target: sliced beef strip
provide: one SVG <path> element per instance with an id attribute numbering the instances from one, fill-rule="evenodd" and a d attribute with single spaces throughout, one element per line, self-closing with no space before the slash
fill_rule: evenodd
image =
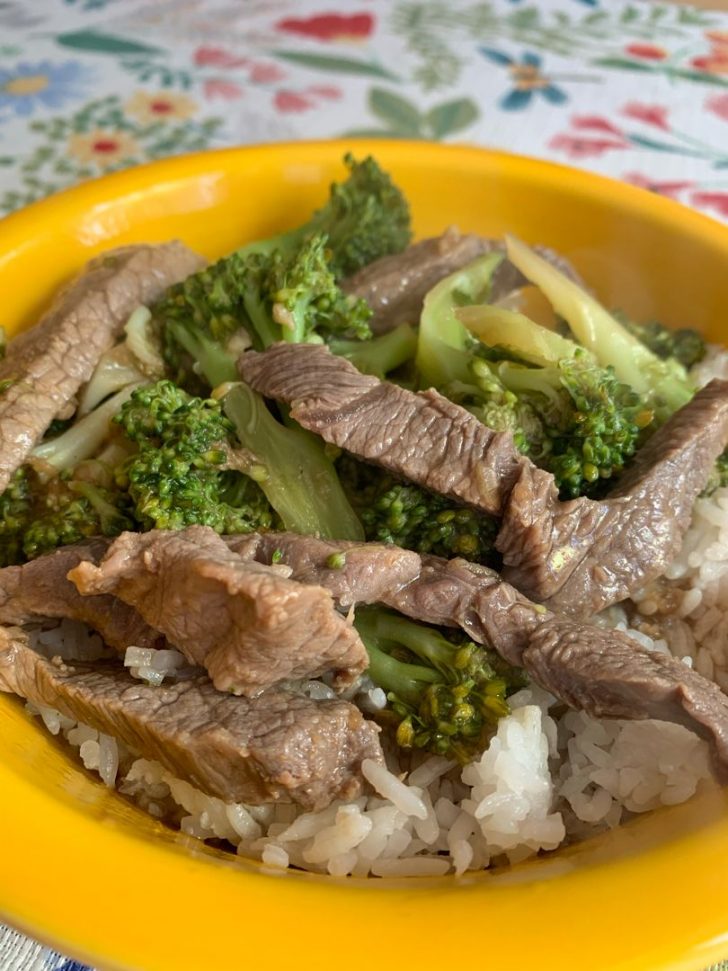
<path id="1" fill-rule="evenodd" d="M 243 558 L 269 564 L 274 556 L 291 569 L 291 578 L 307 583 L 319 584 L 329 590 L 341 609 L 357 604 L 380 603 L 416 620 L 444 627 L 459 627 L 477 642 L 492 646 L 510 663 L 519 666 L 531 632 L 541 622 L 546 612 L 542 606 L 531 603 L 490 569 L 461 559 L 446 560 L 435 556 L 424 556 L 392 545 L 326 540 L 289 533 L 263 533 L 223 537 L 228 546 Z M 336 568 L 329 567 L 329 556 L 341 552 L 345 555 L 343 566 Z"/>
<path id="2" fill-rule="evenodd" d="M 81 596 L 72 582 L 67 579 L 68 572 L 84 561 L 97 562 L 104 556 L 110 541 L 99 538 L 59 549 L 20 566 L 13 566 L 0 569 L 0 624 L 19 625 L 42 618 L 71 618 L 85 623 L 100 633 L 105 643 L 123 655 L 127 647 L 131 645 L 147 648 L 158 648 L 164 646 L 164 637 L 157 631 L 151 628 L 133 608 L 111 595 Z"/>
<path id="3" fill-rule="evenodd" d="M 728 444 L 728 381 L 713 380 L 649 439 L 607 500 L 595 501 L 582 498 L 561 504 L 550 476 L 530 466 L 524 466 L 505 506 L 503 524 L 496 543 L 504 558 L 503 577 L 533 599 L 539 599 L 555 610 L 584 617 L 625 598 L 661 574 L 677 554 L 690 522 L 695 500 L 706 484 L 716 460 Z"/>
<path id="4" fill-rule="evenodd" d="M 309 581 L 327 584 L 336 598 L 344 597 L 346 602 L 380 602 L 416 620 L 449 627 L 459 626 L 474 640 L 492 647 L 511 664 L 524 667 L 535 682 L 569 705 L 597 717 L 612 717 L 636 720 L 651 718 L 682 724 L 711 743 L 718 777 L 728 783 L 728 697 L 715 685 L 675 659 L 646 649 L 622 632 L 586 625 L 557 615 L 529 601 L 490 569 L 459 559 L 449 561 L 399 550 L 402 562 L 397 563 L 394 546 L 388 576 L 379 576 L 374 584 L 366 562 L 369 546 L 285 534 L 267 534 L 248 538 L 227 537 L 231 546 L 265 561 L 280 549 L 281 561 L 291 567 L 293 577 L 304 574 Z M 328 557 L 337 550 L 346 553 L 345 576 L 343 580 L 327 566 Z M 388 569 L 379 547 L 371 546 L 372 565 L 381 570 Z M 414 556 L 421 562 L 417 571 Z"/>
<path id="5" fill-rule="evenodd" d="M 418 322 L 425 294 L 439 281 L 484 254 L 495 251 L 505 253 L 505 245 L 501 240 L 484 238 L 474 234 L 461 234 L 452 226 L 440 236 L 423 240 L 412 245 L 400 253 L 383 257 L 365 267 L 343 282 L 342 287 L 347 293 L 366 300 L 374 312 L 370 324 L 375 333 L 383 333 L 404 322 L 414 324 Z M 494 274 L 490 300 L 500 299 L 528 282 L 512 263 L 505 259 Z M 562 258 L 547 248 L 536 247 L 538 252 L 561 269 L 572 279 L 578 279 L 572 267 Z"/>
<path id="6" fill-rule="evenodd" d="M 273 801 L 296 802 L 308 810 L 320 810 L 336 798 L 355 799 L 362 790 L 361 763 L 366 758 L 382 761 L 377 727 L 364 719 L 356 707 L 342 700 L 316 701 L 282 690 L 272 690 L 251 701 L 219 693 L 205 676 L 157 688 L 144 685 L 113 664 L 71 664 L 46 660 L 29 647 L 25 633 L 16 628 L 0 628 L 0 691 L 11 692 L 40 705 L 46 705 L 121 741 L 144 757 L 160 762 L 166 769 L 210 795 L 227 801 L 260 804 Z"/>
<path id="7" fill-rule="evenodd" d="M 597 716 L 636 719 L 652 718 L 680 724 L 704 738 L 711 746 L 717 776 L 723 784 L 728 783 L 728 697 L 714 684 L 673 658 L 641 647 L 625 634 L 582 625 L 551 615 L 532 634 L 528 648 L 523 652 L 523 665 L 536 682 L 571 706 Z"/>
<path id="8" fill-rule="evenodd" d="M 334 673 L 334 684 L 342 689 L 355 681 L 368 664 L 367 652 L 352 624 L 336 611 L 330 592 L 320 586 L 298 583 L 281 574 L 287 570 L 242 560 L 208 527 L 192 527 L 180 532 L 125 533 L 114 541 L 99 566 L 83 561 L 67 575 L 82 594 L 112 594 L 136 609 L 148 624 L 165 635 L 193 663 L 205 667 L 217 689 L 251 697 L 279 681 Z"/>
<path id="9" fill-rule="evenodd" d="M 327 441 L 426 488 L 492 514 L 499 515 L 524 463 L 529 462 L 515 448 L 511 434 L 490 430 L 467 411 L 433 390 L 416 393 L 360 372 L 345 359 L 332 355 L 324 346 L 277 344 L 264 353 L 246 352 L 238 362 L 243 377 L 257 392 L 292 404 L 291 417 Z"/>
<path id="10" fill-rule="evenodd" d="M 279 344 L 262 353 L 248 352 L 240 359 L 240 372 L 256 391 L 291 404 L 291 417 L 324 439 L 421 486 L 503 519 L 496 545 L 505 560 L 504 577 L 530 597 L 575 616 L 588 616 L 625 597 L 662 573 L 679 548 L 697 495 L 707 482 L 715 460 L 728 444 L 728 382 L 713 380 L 655 434 L 611 496 L 601 502 L 583 498 L 561 503 L 552 476 L 518 453 L 509 434 L 493 432 L 466 411 L 432 390 L 416 393 L 358 372 L 350 363 L 319 346 Z"/>
<path id="11" fill-rule="evenodd" d="M 53 419 L 63 411 L 83 383 L 89 380 L 101 355 L 111 347 L 132 311 L 139 305 L 155 301 L 168 286 L 180 281 L 205 265 L 200 257 L 181 243 L 175 241 L 154 246 L 136 245 L 113 250 L 91 261 L 83 272 L 62 291 L 39 323 L 10 342 L 6 356 L 0 363 L 0 381 L 12 382 L 0 395 L 0 493 L 5 489 L 12 474 L 23 462 L 33 447 L 42 437 Z"/>

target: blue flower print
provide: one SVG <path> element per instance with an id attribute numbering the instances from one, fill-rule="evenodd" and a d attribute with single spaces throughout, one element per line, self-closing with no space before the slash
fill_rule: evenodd
<path id="1" fill-rule="evenodd" d="M 76 61 L 52 64 L 49 60 L 33 63 L 22 62 L 10 68 L 0 68 L 0 120 L 10 112 L 14 112 L 16 116 L 27 117 L 39 106 L 55 109 L 70 101 L 82 98 L 86 94 L 84 90 L 93 75 L 90 69 Z"/>
<path id="2" fill-rule="evenodd" d="M 508 68 L 509 72 L 514 83 L 514 88 L 499 101 L 500 107 L 508 111 L 524 109 L 529 105 L 535 96 L 539 95 L 552 104 L 561 104 L 567 100 L 566 93 L 541 72 L 541 59 L 537 54 L 530 52 L 524 53 L 519 60 L 492 48 L 480 47 L 479 50 L 482 55 L 492 62 Z"/>

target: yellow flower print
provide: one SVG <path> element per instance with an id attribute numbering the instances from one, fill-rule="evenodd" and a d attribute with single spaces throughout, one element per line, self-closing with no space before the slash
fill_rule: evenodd
<path id="1" fill-rule="evenodd" d="M 179 120 L 188 118 L 197 111 L 197 103 L 189 97 L 180 93 L 165 92 L 153 93 L 138 90 L 123 106 L 126 114 L 143 124 L 167 120 Z"/>
<path id="2" fill-rule="evenodd" d="M 73 135 L 69 140 L 67 150 L 69 154 L 84 163 L 94 163 L 100 168 L 106 168 L 133 157 L 140 151 L 139 146 L 135 139 L 126 133 L 111 130 L 97 129 L 88 133 Z"/>

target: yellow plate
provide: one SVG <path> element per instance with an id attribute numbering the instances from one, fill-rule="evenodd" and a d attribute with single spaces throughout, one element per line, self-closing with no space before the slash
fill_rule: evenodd
<path id="1" fill-rule="evenodd" d="M 304 969 L 474 968 L 612 971 L 700 968 L 728 954 L 728 821 L 726 796 L 719 792 L 636 821 L 609 835 L 502 874 L 388 882 L 327 879 L 298 873 L 271 875 L 170 831 L 103 788 L 75 764 L 12 698 L 0 698 L 0 910 L 14 925 L 98 966 L 174 970 L 242 967 L 263 971 L 291 966 Z M 463 147 L 380 141 L 369 143 L 309 143 L 237 149 L 169 160 L 92 182 L 26 209 L 0 225 L 0 287 L 5 325 L 12 331 L 36 318 L 54 290 L 93 253 L 120 243 L 181 238 L 210 257 L 301 220 L 324 199 L 327 183 L 341 175 L 343 151 L 372 152 L 401 184 L 411 200 L 417 235 L 436 233 L 449 224 L 494 235 L 510 229 L 528 240 L 548 243 L 570 257 L 606 302 L 641 316 L 653 314 L 672 325 L 696 324 L 716 339 L 724 335 L 728 229 L 671 202 L 619 183 L 551 164 Z"/>

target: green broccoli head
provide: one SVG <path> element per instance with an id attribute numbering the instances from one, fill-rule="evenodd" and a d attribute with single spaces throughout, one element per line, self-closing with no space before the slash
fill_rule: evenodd
<path id="1" fill-rule="evenodd" d="M 472 561 L 494 566 L 499 565 L 499 559 L 493 545 L 499 525 L 496 520 L 469 508 L 457 505 L 443 497 L 423 490 L 414 485 L 397 480 L 381 469 L 361 463 L 347 455 L 342 455 L 337 462 L 337 470 L 347 495 L 363 526 L 367 540 L 394 544 L 423 554 L 430 553 L 448 558 L 462 556 Z"/>
<path id="2" fill-rule="evenodd" d="M 77 542 L 89 537 L 102 535 L 112 537 L 134 526 L 127 498 L 123 492 L 64 474 L 46 481 L 29 466 L 22 466 L 14 475 L 9 485 L 0 498 L 0 566 L 17 564 L 49 552 L 58 547 Z"/>
<path id="3" fill-rule="evenodd" d="M 59 547 L 77 542 L 93 536 L 117 537 L 121 532 L 134 528 L 134 522 L 128 506 L 128 498 L 123 491 L 106 489 L 88 482 L 59 480 L 54 487 L 44 492 L 34 507 L 32 519 L 23 535 L 23 558 L 32 559 Z"/>
<path id="4" fill-rule="evenodd" d="M 372 680 L 387 693 L 387 708 L 381 713 L 382 721 L 394 728 L 398 744 L 404 748 L 421 748 L 466 762 L 478 755 L 486 746 L 500 717 L 510 713 L 506 695 L 524 684 L 521 672 L 495 661 L 494 653 L 450 631 L 445 632 L 407 619 L 386 609 L 366 607 L 357 609 L 354 623 L 370 656 L 368 673 Z"/>
<path id="5" fill-rule="evenodd" d="M 700 362 L 705 356 L 707 347 L 704 337 L 697 331 L 691 328 L 669 329 L 657 321 L 652 321 L 642 324 L 632 320 L 620 313 L 614 313 L 615 318 L 635 337 L 658 357 L 663 360 L 674 360 L 687 369 Z"/>
<path id="6" fill-rule="evenodd" d="M 219 402 L 192 397 L 169 381 L 164 380 L 136 391 L 115 419 L 139 450 L 123 464 L 119 474 L 119 484 L 128 491 L 136 518 L 143 528 L 179 529 L 192 524 L 207 525 L 219 532 L 239 533 L 272 527 L 275 521 L 273 511 L 256 483 L 235 468 L 245 457 L 235 454 L 233 425 L 225 416 Z"/>
<path id="7" fill-rule="evenodd" d="M 237 379 L 235 361 L 246 342 L 262 349 L 279 340 L 294 342 L 320 342 L 343 336 L 364 340 L 372 337 L 368 322 L 371 312 L 365 301 L 348 296 L 339 288 L 331 266 L 331 252 L 324 234 L 315 234 L 303 240 L 295 247 L 261 252 L 236 252 L 172 288 L 153 309 L 154 326 L 161 339 L 164 358 L 170 374 L 176 382 L 196 392 L 206 385 L 213 387 Z"/>
<path id="8" fill-rule="evenodd" d="M 304 236 L 312 232 L 326 234 L 332 253 L 331 267 L 338 279 L 348 276 L 377 259 L 402 250 L 409 244 L 411 237 L 410 215 L 408 204 L 402 192 L 371 156 L 357 162 L 350 153 L 344 159 L 350 173 L 344 182 L 332 184 L 328 201 L 303 228 Z"/>
<path id="9" fill-rule="evenodd" d="M 539 416 L 545 435 L 546 448 L 533 460 L 553 473 L 563 498 L 599 494 L 612 479 L 620 474 L 629 458 L 633 456 L 654 419 L 654 414 L 641 395 L 617 379 L 611 367 L 602 368 L 577 356 L 548 367 L 527 367 L 507 362 L 497 365 L 498 374 L 504 384 Z"/>
<path id="10" fill-rule="evenodd" d="M 34 473 L 26 467 L 21 467 L 14 474 L 5 490 L 0 496 L 0 566 L 4 567 L 21 562 L 25 559 L 23 552 L 24 534 L 32 518 L 34 502 Z"/>
<path id="11" fill-rule="evenodd" d="M 278 338 L 297 343 L 326 340 L 334 336 L 350 336 L 364 341 L 372 336 L 368 323 L 371 311 L 365 301 L 348 296 L 339 288 L 333 269 L 333 251 L 329 246 L 326 235 L 318 233 L 310 237 L 289 257 L 276 250 L 272 253 L 261 276 L 264 301 L 264 311 L 281 329 Z"/>

